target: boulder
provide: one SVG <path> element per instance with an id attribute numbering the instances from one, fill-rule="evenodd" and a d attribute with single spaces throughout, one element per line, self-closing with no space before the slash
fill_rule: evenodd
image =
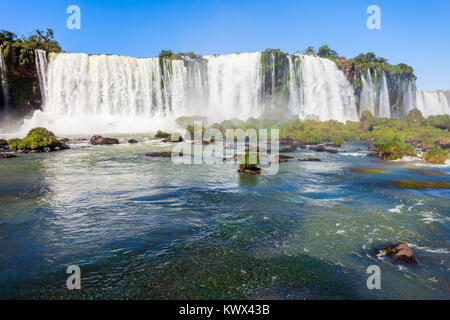
<path id="1" fill-rule="evenodd" d="M 94 135 L 91 139 L 90 141 L 92 145 L 106 145 L 119 144 L 119 140 L 115 138 L 109 138 L 107 137 L 105 138 L 100 135 Z"/>
<path id="2" fill-rule="evenodd" d="M 322 145 L 318 145 L 320 146 L 317 146 L 309 149 L 312 150 L 313 150 L 317 152 L 325 152 L 334 153 L 338 153 L 338 150 L 334 149 L 330 149 L 326 148 Z"/>
<path id="3" fill-rule="evenodd" d="M 418 261 L 414 258 L 413 253 L 413 251 L 409 247 L 407 243 L 400 242 L 400 243 L 392 245 L 390 245 L 382 249 L 377 250 L 378 255 L 379 254 L 388 255 L 392 257 L 392 259 L 399 261 L 401 261 L 408 264 L 414 264 L 414 265 L 418 264 Z"/>
<path id="4" fill-rule="evenodd" d="M 138 141 L 134 139 L 131 139 L 129 140 L 128 141 L 129 144 L 134 144 L 138 143 Z"/>
<path id="5" fill-rule="evenodd" d="M 295 145 L 291 145 L 290 147 L 284 148 L 279 150 L 280 153 L 286 153 L 295 152 L 297 149 L 297 145 L 293 144 Z"/>
<path id="6" fill-rule="evenodd" d="M 70 146 L 63 141 L 59 140 L 55 137 L 54 133 L 42 127 L 38 127 L 29 131 L 26 137 L 22 139 L 12 139 L 8 140 L 8 144 L 11 149 L 19 153 L 26 152 L 48 152 L 66 149 L 70 149 Z"/>

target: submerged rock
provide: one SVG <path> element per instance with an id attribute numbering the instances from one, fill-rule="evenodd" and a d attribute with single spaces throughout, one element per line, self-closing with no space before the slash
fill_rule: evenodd
<path id="1" fill-rule="evenodd" d="M 261 173 L 261 169 L 259 168 L 243 168 L 239 167 L 238 170 L 239 173 L 255 174 L 259 174 Z"/>
<path id="2" fill-rule="evenodd" d="M 119 144 L 119 140 L 115 138 L 109 138 L 107 137 L 105 138 L 100 135 L 94 135 L 90 140 L 91 144 L 94 145 L 106 145 Z"/>
<path id="3" fill-rule="evenodd" d="M 291 145 L 290 147 L 281 149 L 278 151 L 281 153 L 286 153 L 295 152 L 297 149 L 298 148 L 297 145 L 293 144 L 295 145 Z"/>
<path id="4" fill-rule="evenodd" d="M 276 163 L 287 162 L 289 158 L 290 159 L 291 159 L 294 157 L 282 155 L 278 155 L 278 156 L 271 157 L 268 162 L 270 164 Z"/>
<path id="5" fill-rule="evenodd" d="M 322 160 L 318 158 L 304 158 L 302 159 L 298 159 L 298 161 L 314 161 L 318 162 Z"/>
<path id="6" fill-rule="evenodd" d="M 9 153 L 0 153 L 0 159 L 5 159 L 17 157 L 16 155 Z"/>
<path id="7" fill-rule="evenodd" d="M 450 183 L 436 182 L 412 181 L 413 180 L 394 180 L 394 184 L 398 186 L 403 188 L 420 190 L 427 189 L 450 189 Z"/>
<path id="8" fill-rule="evenodd" d="M 356 172 L 364 173 L 377 174 L 388 174 L 390 173 L 382 170 L 374 169 L 351 169 L 351 171 Z"/>
<path id="9" fill-rule="evenodd" d="M 164 151 L 162 152 L 154 152 L 146 153 L 145 156 L 152 157 L 170 157 L 172 156 L 172 152 L 170 151 Z M 179 151 L 178 156 L 183 156 L 183 153 Z M 175 153 L 174 153 L 175 155 L 177 154 Z"/>
<path id="10" fill-rule="evenodd" d="M 138 141 L 134 139 L 131 139 L 127 141 L 129 144 L 134 144 L 138 143 Z"/>
<path id="11" fill-rule="evenodd" d="M 413 251 L 409 247 L 407 243 L 400 242 L 400 243 L 392 245 L 390 245 L 382 249 L 377 250 L 377 254 L 388 255 L 392 257 L 392 259 L 404 262 L 408 264 L 418 264 L 418 261 L 414 258 L 413 253 Z"/>
<path id="12" fill-rule="evenodd" d="M 403 169 L 408 170 L 415 173 L 420 174 L 434 176 L 450 176 L 450 174 L 445 173 L 437 170 L 428 169 L 416 168 L 405 168 Z"/>

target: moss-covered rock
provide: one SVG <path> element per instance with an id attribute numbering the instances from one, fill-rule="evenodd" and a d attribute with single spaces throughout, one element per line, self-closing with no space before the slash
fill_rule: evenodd
<path id="1" fill-rule="evenodd" d="M 450 158 L 448 152 L 436 147 L 433 148 L 422 155 L 422 158 L 429 162 L 433 164 L 445 164 L 446 160 Z"/>
<path id="2" fill-rule="evenodd" d="M 42 151 L 47 152 L 60 150 L 65 149 L 69 149 L 70 147 L 62 141 L 58 140 L 55 136 L 53 132 L 49 131 L 45 128 L 41 127 L 37 127 L 29 131 L 26 137 L 22 139 L 12 139 L 8 140 L 8 144 L 11 149 L 18 151 L 18 150 L 27 152 L 30 151 Z"/>

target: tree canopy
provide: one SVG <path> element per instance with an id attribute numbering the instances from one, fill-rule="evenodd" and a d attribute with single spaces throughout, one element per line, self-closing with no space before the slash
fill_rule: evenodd
<path id="1" fill-rule="evenodd" d="M 15 33 L 5 30 L 0 30 L 0 44 L 5 45 L 10 45 L 22 47 L 29 49 L 40 49 L 45 50 L 51 52 L 59 52 L 62 50 L 60 46 L 56 40 L 54 40 L 54 33 L 52 29 L 48 28 L 45 31 L 37 29 L 31 34 L 27 37 L 23 36 L 19 38 Z"/>

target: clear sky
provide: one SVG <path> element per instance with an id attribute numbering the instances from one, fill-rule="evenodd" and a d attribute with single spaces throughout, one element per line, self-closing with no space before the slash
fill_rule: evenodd
<path id="1" fill-rule="evenodd" d="M 56 38 L 66 52 L 104 53 L 143 57 L 156 56 L 161 49 L 170 49 L 175 52 L 193 51 L 200 54 L 226 53 L 263 50 L 267 48 L 278 48 L 291 53 L 311 45 L 317 47 L 325 43 L 342 55 L 348 57 L 353 57 L 362 52 L 372 51 L 395 64 L 403 62 L 413 67 L 418 78 L 417 85 L 420 90 L 450 89 L 450 0 L 430 0 L 426 1 L 412 0 L 333 0 L 271 0 L 222 0 L 183 0 L 148 1 L 130 0 L 68 0 L 0 0 L 0 28 L 26 35 L 36 28 L 44 29 L 48 26 L 54 30 Z M 73 4 L 81 8 L 81 30 L 70 30 L 66 28 L 67 7 Z M 381 10 L 381 30 L 369 30 L 366 25 L 368 5 L 377 4 Z"/>

